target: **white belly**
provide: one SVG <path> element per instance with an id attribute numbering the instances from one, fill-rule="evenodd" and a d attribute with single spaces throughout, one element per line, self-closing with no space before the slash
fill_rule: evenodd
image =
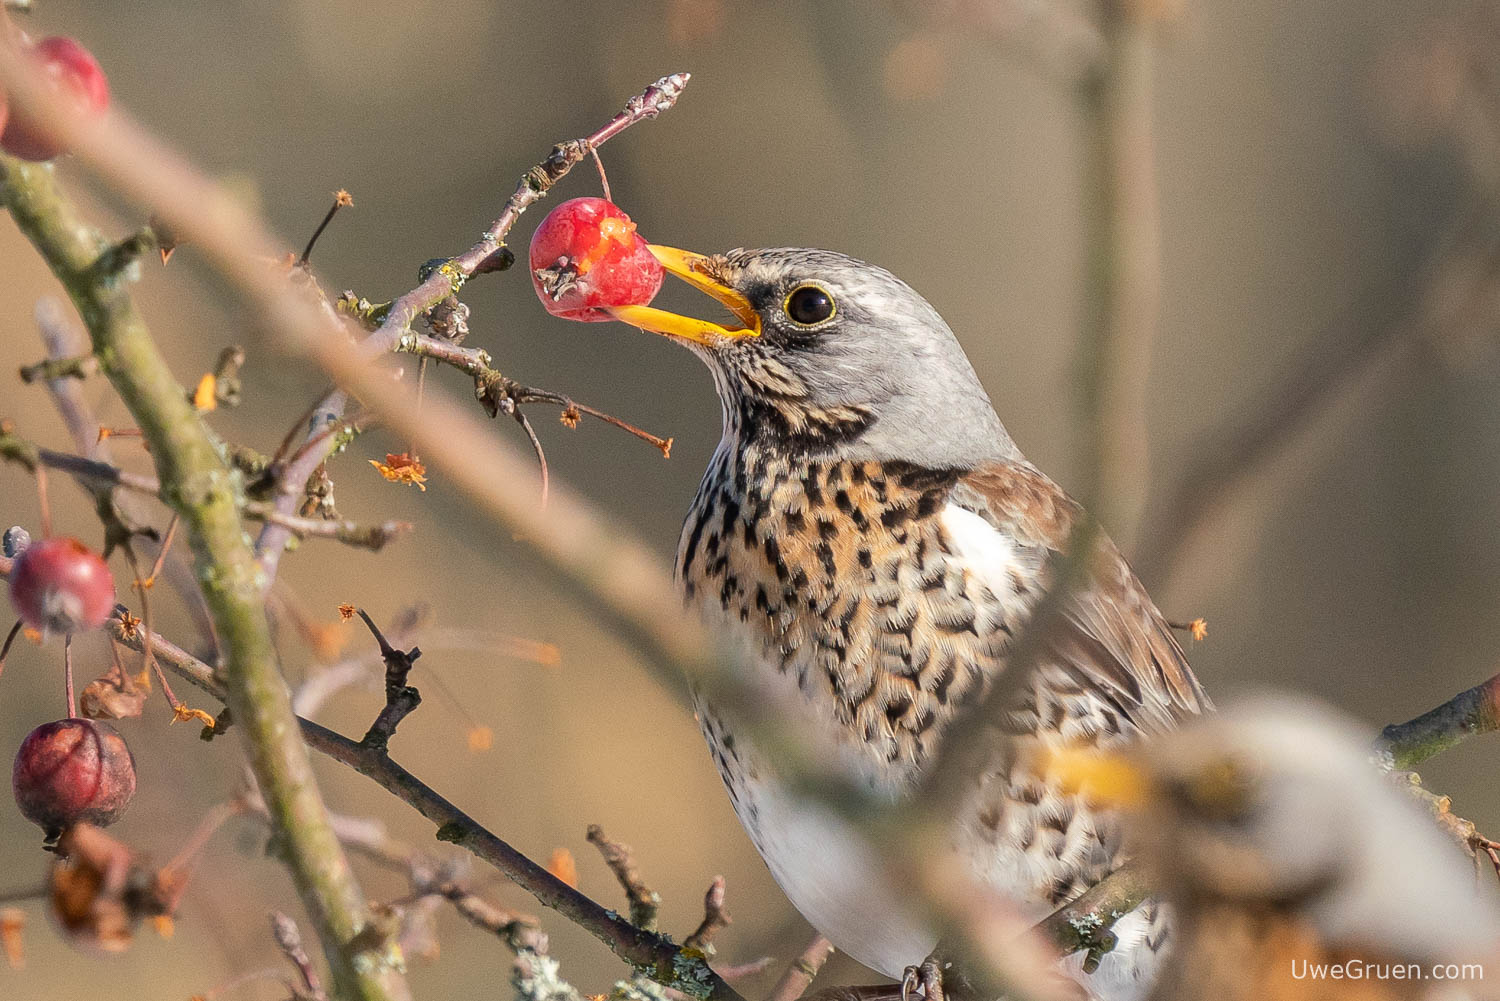
<path id="1" fill-rule="evenodd" d="M 937 935 L 919 921 L 908 901 L 915 898 L 916 890 L 893 885 L 890 874 L 872 849 L 849 825 L 827 808 L 794 798 L 766 783 L 748 782 L 739 790 L 741 815 L 771 873 L 798 911 L 841 951 L 888 977 L 900 979 L 906 967 L 923 961 L 936 943 Z M 754 827 L 747 821 L 753 809 Z"/>

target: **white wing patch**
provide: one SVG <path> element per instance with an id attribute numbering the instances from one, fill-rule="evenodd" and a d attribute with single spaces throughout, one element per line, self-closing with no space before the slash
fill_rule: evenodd
<path id="1" fill-rule="evenodd" d="M 1036 557 L 1030 557 L 1010 538 L 974 512 L 950 502 L 941 513 L 940 521 L 950 546 L 965 565 L 965 572 L 989 588 L 1001 604 L 1007 619 L 1013 621 L 1024 616 L 1031 602 L 1018 586 L 1017 580 L 1034 579 L 1040 563 Z"/>

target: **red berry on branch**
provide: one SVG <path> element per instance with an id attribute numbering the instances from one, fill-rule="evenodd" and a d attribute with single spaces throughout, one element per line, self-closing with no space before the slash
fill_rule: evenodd
<path id="1" fill-rule="evenodd" d="M 70 633 L 98 628 L 110 617 L 115 603 L 115 587 L 111 572 L 102 558 L 74 538 L 61 537 L 34 541 L 15 558 L 9 581 L 9 595 L 16 612 L 27 626 L 43 632 Z"/>
<path id="2" fill-rule="evenodd" d="M 37 727 L 23 740 L 13 766 L 13 793 L 21 813 L 53 837 L 80 821 L 105 827 L 122 817 L 136 789 L 136 776 L 133 756 L 121 735 L 105 723 L 77 718 L 60 720 Z"/>
<path id="3" fill-rule="evenodd" d="M 664 275 L 663 267 L 652 254 L 646 241 L 637 234 L 635 225 L 618 206 L 600 197 L 576 198 L 559 204 L 545 217 L 532 236 L 529 257 L 534 286 L 545 308 L 554 315 L 580 321 L 606 321 L 614 318 L 599 307 L 648 304 L 660 289 Z"/>
<path id="4" fill-rule="evenodd" d="M 80 113 L 89 116 L 101 115 L 109 105 L 109 88 L 106 75 L 93 55 L 77 41 L 66 37 L 54 36 L 42 40 L 28 53 L 55 88 L 71 97 Z M 0 133 L 0 149 L 20 158 L 33 161 L 47 161 L 66 151 L 60 144 L 60 139 L 33 117 L 21 114 L 13 114 Z"/>

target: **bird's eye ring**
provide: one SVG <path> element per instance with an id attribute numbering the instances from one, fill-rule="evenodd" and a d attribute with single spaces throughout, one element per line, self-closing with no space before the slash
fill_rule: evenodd
<path id="1" fill-rule="evenodd" d="M 804 284 L 792 290 L 788 295 L 784 303 L 784 312 L 795 323 L 802 326 L 814 326 L 831 318 L 836 312 L 834 301 L 828 291 L 820 286 L 812 284 Z"/>

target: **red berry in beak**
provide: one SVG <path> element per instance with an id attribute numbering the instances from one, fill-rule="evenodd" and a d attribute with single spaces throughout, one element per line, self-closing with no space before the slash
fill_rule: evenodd
<path id="1" fill-rule="evenodd" d="M 569 199 L 552 210 L 535 230 L 528 255 L 534 286 L 545 308 L 554 315 L 587 323 L 614 319 L 598 307 L 649 304 L 661 287 L 665 272 L 630 219 L 617 205 L 599 197 Z"/>
<path id="2" fill-rule="evenodd" d="M 115 603 L 115 588 L 111 572 L 104 560 L 76 539 L 63 537 L 34 541 L 16 557 L 9 581 L 9 595 L 16 612 L 27 626 L 43 632 L 70 633 L 97 628 L 109 618 Z"/>
<path id="3" fill-rule="evenodd" d="M 50 838 L 80 821 L 104 827 L 118 820 L 127 808 L 137 786 L 133 757 L 122 737 L 109 725 L 87 719 L 64 719 L 37 727 L 24 740 L 16 756 L 13 771 L 13 793 L 22 814 L 45 830 Z"/>
<path id="4" fill-rule="evenodd" d="M 42 40 L 28 54 L 43 73 L 61 92 L 73 98 L 80 113 L 92 116 L 101 115 L 109 105 L 109 89 L 106 75 L 93 55 L 76 40 L 55 36 Z M 33 161 L 47 161 L 64 152 L 59 139 L 52 135 L 34 119 L 21 115 L 13 115 L 0 133 L 0 149 L 20 158 Z"/>

